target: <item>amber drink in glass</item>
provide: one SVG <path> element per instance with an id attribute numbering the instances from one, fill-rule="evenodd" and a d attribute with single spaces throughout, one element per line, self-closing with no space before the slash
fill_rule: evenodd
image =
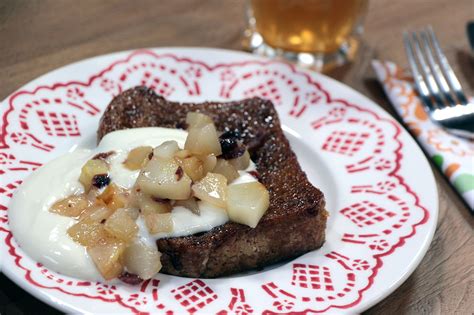
<path id="1" fill-rule="evenodd" d="M 368 0 L 253 0 L 249 1 L 248 13 L 249 28 L 247 31 L 248 45 L 251 50 L 262 55 L 283 57 L 314 68 L 318 70 L 323 70 L 336 64 L 341 64 L 352 58 L 357 50 L 359 37 L 362 31 L 362 22 L 367 10 Z"/>

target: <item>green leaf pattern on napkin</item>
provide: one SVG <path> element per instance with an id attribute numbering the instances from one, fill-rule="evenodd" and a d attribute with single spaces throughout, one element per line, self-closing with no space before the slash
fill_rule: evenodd
<path id="1" fill-rule="evenodd" d="M 443 164 L 444 160 L 443 156 L 439 154 L 437 154 L 432 156 L 433 161 L 438 168 L 442 169 Z"/>
<path id="2" fill-rule="evenodd" d="M 453 183 L 457 190 L 461 192 L 462 193 L 464 193 L 468 191 L 474 190 L 474 176 L 470 174 L 464 173 L 459 175 L 454 179 Z"/>
<path id="3" fill-rule="evenodd" d="M 474 190 L 474 176 L 471 174 L 465 173 L 461 173 L 457 175 L 453 176 L 453 178 L 449 178 L 451 174 L 446 174 L 447 167 L 443 167 L 444 161 L 444 157 L 440 154 L 436 154 L 432 156 L 432 159 L 436 166 L 442 170 L 448 177 L 452 182 L 456 189 L 462 194 L 469 191 Z"/>

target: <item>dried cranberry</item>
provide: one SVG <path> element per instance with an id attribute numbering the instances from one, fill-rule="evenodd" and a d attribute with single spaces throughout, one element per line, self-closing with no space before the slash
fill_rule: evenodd
<path id="1" fill-rule="evenodd" d="M 183 177 L 184 173 L 184 172 L 181 166 L 178 166 L 178 167 L 175 173 L 176 177 L 177 182 L 178 181 Z"/>
<path id="2" fill-rule="evenodd" d="M 238 142 L 235 140 L 237 139 L 229 138 L 220 138 L 219 140 L 221 145 L 222 151 L 225 152 L 229 152 L 238 148 Z"/>
<path id="3" fill-rule="evenodd" d="M 245 147 L 240 139 L 240 133 L 233 131 L 226 131 L 219 137 L 219 141 L 221 146 L 222 153 L 221 157 L 225 159 L 233 159 L 243 155 L 245 151 Z"/>
<path id="4" fill-rule="evenodd" d="M 166 199 L 157 197 L 155 196 L 151 196 L 151 199 L 156 202 L 161 203 L 169 203 L 170 201 L 170 199 Z"/>
<path id="5" fill-rule="evenodd" d="M 140 284 L 143 280 L 138 275 L 130 273 L 125 271 L 120 275 L 118 277 L 121 281 L 127 284 L 134 285 Z"/>
<path id="6" fill-rule="evenodd" d="M 179 129 L 185 129 L 183 130 L 187 129 L 187 124 L 184 122 L 179 122 L 176 124 L 176 128 Z"/>
<path id="7" fill-rule="evenodd" d="M 240 146 L 235 150 L 225 155 L 222 155 L 223 158 L 227 160 L 232 159 L 233 159 L 237 158 L 241 156 L 245 153 L 246 149 L 246 147 L 244 146 Z"/>
<path id="8" fill-rule="evenodd" d="M 110 156 L 116 153 L 114 151 L 110 151 L 108 152 L 104 152 L 96 154 L 92 159 L 105 160 Z"/>
<path id="9" fill-rule="evenodd" d="M 260 181 L 261 177 L 260 179 L 260 175 L 258 171 L 254 170 L 253 170 L 248 173 L 251 175 L 259 181 Z"/>
<path id="10" fill-rule="evenodd" d="M 106 186 L 110 184 L 110 176 L 109 178 L 108 174 L 96 174 L 92 179 L 92 185 L 98 188 L 101 188 Z"/>

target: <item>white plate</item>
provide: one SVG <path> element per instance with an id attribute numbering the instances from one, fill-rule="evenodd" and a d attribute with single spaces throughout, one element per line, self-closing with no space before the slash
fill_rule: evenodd
<path id="1" fill-rule="evenodd" d="M 433 176 L 425 157 L 410 136 L 397 122 L 370 100 L 346 86 L 320 74 L 304 71 L 282 63 L 259 58 L 249 54 L 215 49 L 163 48 L 110 54 L 75 63 L 47 74 L 29 83 L 3 101 L 0 107 L 2 122 L 0 134 L 0 246 L 4 273 L 28 292 L 58 309 L 69 312 L 151 312 L 245 314 L 302 312 L 355 313 L 367 309 L 394 291 L 414 270 L 427 250 L 435 230 L 438 209 L 436 188 Z M 272 99 L 278 111 L 285 131 L 309 179 L 325 193 L 330 214 L 327 231 L 327 241 L 322 248 L 280 265 L 258 272 L 218 279 L 201 280 L 162 275 L 138 287 L 92 283 L 62 276 L 32 261 L 15 243 L 8 226 L 8 205 L 12 192 L 28 174 L 40 165 L 79 145 L 90 146 L 94 144 L 97 126 L 101 113 L 113 96 L 126 89 L 140 84 L 150 86 L 169 99 L 181 101 L 232 100 L 255 96 Z"/>

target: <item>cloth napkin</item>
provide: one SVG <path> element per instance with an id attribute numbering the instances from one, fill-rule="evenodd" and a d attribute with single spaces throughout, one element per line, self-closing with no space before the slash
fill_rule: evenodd
<path id="1" fill-rule="evenodd" d="M 380 82 L 383 86 L 386 94 L 406 126 L 414 136 L 425 151 L 433 160 L 435 164 L 448 179 L 473 212 L 474 206 L 474 142 L 451 135 L 432 122 L 427 115 L 420 100 L 417 95 L 414 86 L 412 77 L 409 73 L 392 62 L 373 60 L 372 65 Z"/>

